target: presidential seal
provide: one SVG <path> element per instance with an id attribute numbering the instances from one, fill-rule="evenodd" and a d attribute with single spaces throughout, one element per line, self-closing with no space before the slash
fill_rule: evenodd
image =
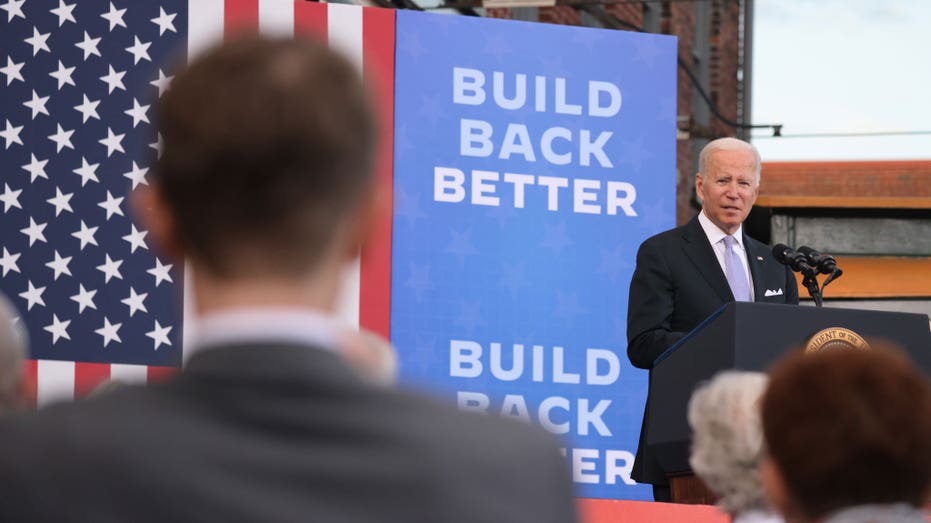
<path id="1" fill-rule="evenodd" d="M 824 350 L 849 349 L 869 350 L 871 348 L 867 342 L 860 336 L 851 330 L 840 327 L 831 327 L 815 333 L 806 343 L 805 348 L 805 354 L 813 354 Z"/>

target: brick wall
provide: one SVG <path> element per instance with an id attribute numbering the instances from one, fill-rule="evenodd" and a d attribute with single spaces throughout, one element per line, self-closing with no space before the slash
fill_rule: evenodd
<path id="1" fill-rule="evenodd" d="M 803 196 L 927 198 L 931 197 L 931 161 L 852 161 L 848 162 L 764 162 L 762 171 L 761 196 Z"/>

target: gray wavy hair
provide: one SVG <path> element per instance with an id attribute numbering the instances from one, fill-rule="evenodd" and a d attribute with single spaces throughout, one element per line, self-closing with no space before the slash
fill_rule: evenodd
<path id="1" fill-rule="evenodd" d="M 724 137 L 709 142 L 701 151 L 699 157 L 699 173 L 708 173 L 710 168 L 708 164 L 713 153 L 719 151 L 746 151 L 750 152 L 754 155 L 755 163 L 754 168 L 757 182 L 759 185 L 761 174 L 761 157 L 757 148 L 751 143 L 731 137 Z"/>
<path id="2" fill-rule="evenodd" d="M 0 412 L 14 410 L 18 405 L 20 399 L 19 390 L 22 379 L 24 360 L 27 356 L 28 344 L 28 338 L 22 320 L 14 322 L 17 315 L 16 308 L 0 293 Z"/>
<path id="3" fill-rule="evenodd" d="M 710 381 L 699 386 L 693 394 L 688 407 L 688 420 L 693 432 L 692 450 L 690 464 L 693 470 L 715 494 L 719 496 L 718 506 L 732 515 L 754 509 L 767 509 L 758 470 L 763 450 L 763 438 L 759 406 L 760 399 L 768 383 L 767 375 L 758 372 L 724 371 L 716 375 Z"/>

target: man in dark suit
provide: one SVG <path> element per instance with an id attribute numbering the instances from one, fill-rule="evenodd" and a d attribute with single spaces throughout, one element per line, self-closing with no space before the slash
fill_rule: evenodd
<path id="1" fill-rule="evenodd" d="M 349 62 L 313 41 L 240 39 L 211 51 L 178 74 L 158 107 L 164 150 L 150 189 L 137 195 L 136 208 L 162 252 L 190 264 L 196 318 L 194 341 L 185 347 L 186 367 L 177 379 L 147 388 L 126 388 L 98 399 L 48 409 L 33 416 L 0 424 L 1 521 L 165 521 L 476 522 L 575 522 L 568 470 L 551 436 L 521 423 L 457 412 L 455 407 L 366 383 L 339 353 L 343 327 L 333 317 L 340 275 L 372 227 L 377 187 L 371 172 L 375 125 L 359 75 Z"/>
<path id="2" fill-rule="evenodd" d="M 733 138 L 722 138 L 709 143 L 701 152 L 695 190 L 702 201 L 702 211 L 686 225 L 658 234 L 644 241 L 638 252 L 636 268 L 630 286 L 627 332 L 629 360 L 637 368 L 652 369 L 655 360 L 708 316 L 729 301 L 750 301 L 798 304 L 797 283 L 791 271 L 776 261 L 768 247 L 746 235 L 741 228 L 759 193 L 761 163 L 759 153 L 753 145 Z M 659 501 L 668 500 L 667 478 L 645 447 L 645 432 L 643 428 L 632 477 L 639 482 L 654 484 L 654 496 Z"/>

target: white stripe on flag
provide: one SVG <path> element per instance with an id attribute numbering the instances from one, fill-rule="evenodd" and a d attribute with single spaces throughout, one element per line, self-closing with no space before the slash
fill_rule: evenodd
<path id="1" fill-rule="evenodd" d="M 328 21 L 328 38 L 330 47 L 344 53 L 357 67 L 361 74 L 363 67 L 363 7 L 329 3 L 327 7 Z M 337 315 L 348 323 L 355 326 L 359 326 L 361 280 L 361 263 L 358 257 L 345 269 L 343 285 L 338 301 Z"/>
<path id="2" fill-rule="evenodd" d="M 41 408 L 53 403 L 65 401 L 70 401 L 74 400 L 75 376 L 75 363 L 69 361 L 37 360 L 37 407 Z"/>
<path id="3" fill-rule="evenodd" d="M 148 370 L 146 366 L 141 365 L 119 364 L 112 364 L 110 368 L 110 378 L 116 380 L 130 384 L 145 384 L 147 381 Z"/>
<path id="4" fill-rule="evenodd" d="M 188 0 L 189 25 L 188 30 L 188 62 L 194 56 L 208 48 L 222 41 L 224 30 L 224 0 Z"/>
<path id="5" fill-rule="evenodd" d="M 293 36 L 294 32 L 294 0 L 259 0 L 259 24 L 260 32 L 267 35 L 284 36 Z"/>

